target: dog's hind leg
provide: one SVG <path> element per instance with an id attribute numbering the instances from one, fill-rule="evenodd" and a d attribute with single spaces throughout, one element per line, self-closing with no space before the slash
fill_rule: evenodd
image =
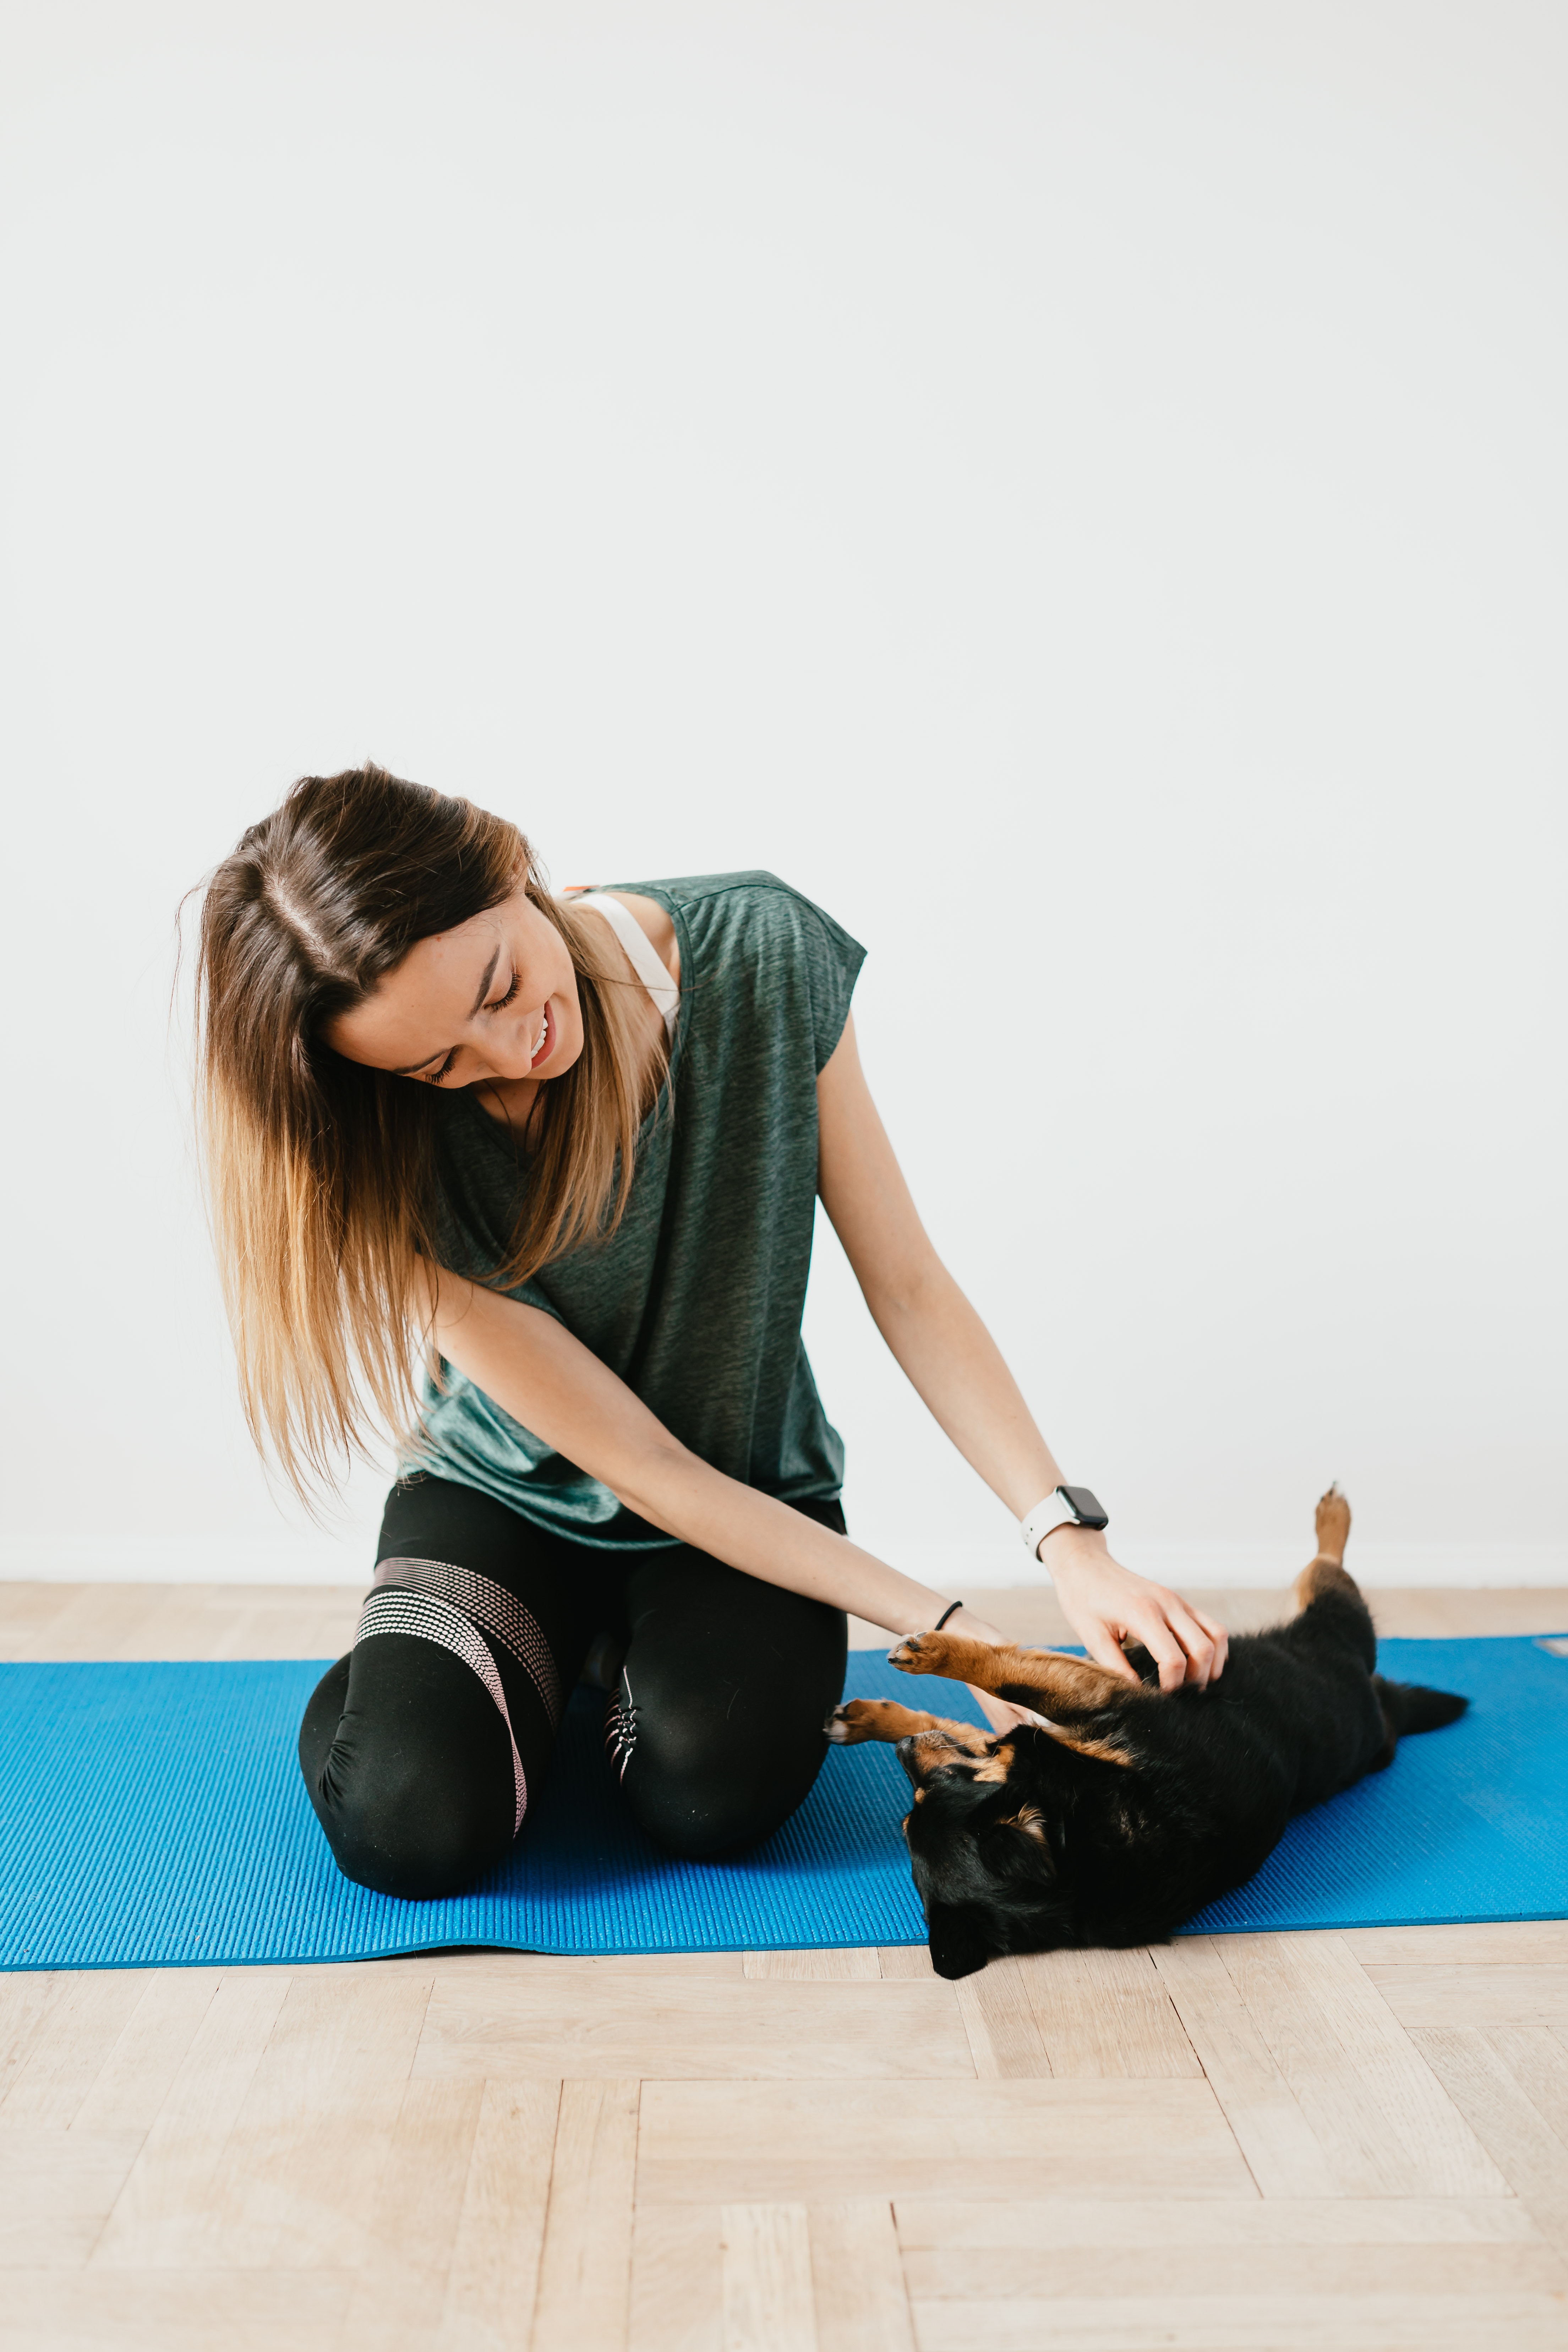
<path id="1" fill-rule="evenodd" d="M 1299 1609 L 1303 1611 L 1321 1596 L 1336 1591 L 1360 1601 L 1359 1589 L 1344 1569 L 1343 1559 L 1351 1524 L 1350 1506 L 1336 1486 L 1331 1486 L 1317 1503 L 1315 1523 L 1319 1550 L 1313 1559 L 1296 1580 L 1295 1595 Z"/>
<path id="2" fill-rule="evenodd" d="M 1376 1637 L 1373 1618 L 1360 1589 L 1343 1567 L 1343 1554 L 1351 1523 L 1350 1506 L 1336 1486 L 1330 1488 L 1317 1505 L 1316 1522 L 1319 1553 L 1296 1580 L 1295 1595 L 1300 1614 L 1294 1623 L 1302 1630 L 1295 1638 L 1314 1641 L 1324 1632 L 1339 1643 L 1346 1641 L 1370 1674 L 1376 1663 Z"/>

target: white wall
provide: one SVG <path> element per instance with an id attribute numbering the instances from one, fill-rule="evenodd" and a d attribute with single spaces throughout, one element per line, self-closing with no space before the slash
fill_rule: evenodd
<path id="1" fill-rule="evenodd" d="M 1066 1464 L 1110 1499 L 1123 1556 L 1210 1582 L 1293 1564 L 1327 1480 L 1351 1491 L 1364 1573 L 1568 1580 L 1562 1500 L 1564 471 L 1565 13 L 1551 0 L 785 0 L 100 6 L 12 11 L 4 68 L 4 754 L 8 1122 L 4 1562 L 10 1574 L 362 1575 L 374 1481 L 357 1480 L 336 1539 L 310 1539 L 268 1499 L 235 1408 L 165 1024 L 175 900 L 298 773 L 370 756 L 515 814 L 563 882 L 767 865 L 817 896 L 872 948 L 858 1012 L 872 1076 L 939 1243 L 1000 1334 Z M 809 1313 L 818 1378 L 849 1442 L 857 1532 L 951 1582 L 1023 1570 L 1007 1520 L 925 1421 L 868 1328 L 828 1237 Z"/>

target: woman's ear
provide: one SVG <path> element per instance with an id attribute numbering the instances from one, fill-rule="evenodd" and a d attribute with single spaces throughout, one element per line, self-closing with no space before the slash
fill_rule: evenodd
<path id="1" fill-rule="evenodd" d="M 962 1979 L 984 1968 L 991 1955 L 989 1947 L 981 1935 L 971 1906 L 933 1904 L 928 1913 L 928 1939 L 932 1966 L 939 1976 L 951 1979 Z"/>

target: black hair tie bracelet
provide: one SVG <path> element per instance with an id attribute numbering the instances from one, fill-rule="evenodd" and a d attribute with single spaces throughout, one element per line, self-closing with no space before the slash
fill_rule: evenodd
<path id="1" fill-rule="evenodd" d="M 964 1605 L 961 1600 L 951 1603 L 937 1621 L 932 1630 L 942 1630 L 952 1615 Z"/>

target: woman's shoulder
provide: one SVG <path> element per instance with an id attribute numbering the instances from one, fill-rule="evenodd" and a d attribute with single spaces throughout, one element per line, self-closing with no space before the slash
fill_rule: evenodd
<path id="1" fill-rule="evenodd" d="M 825 930 L 842 940 L 848 936 L 810 897 L 770 870 L 748 869 L 725 873 L 618 883 L 607 887 L 630 895 L 640 894 L 658 898 L 678 915 L 697 936 L 715 945 L 740 945 L 749 940 L 758 945 L 821 935 Z"/>

